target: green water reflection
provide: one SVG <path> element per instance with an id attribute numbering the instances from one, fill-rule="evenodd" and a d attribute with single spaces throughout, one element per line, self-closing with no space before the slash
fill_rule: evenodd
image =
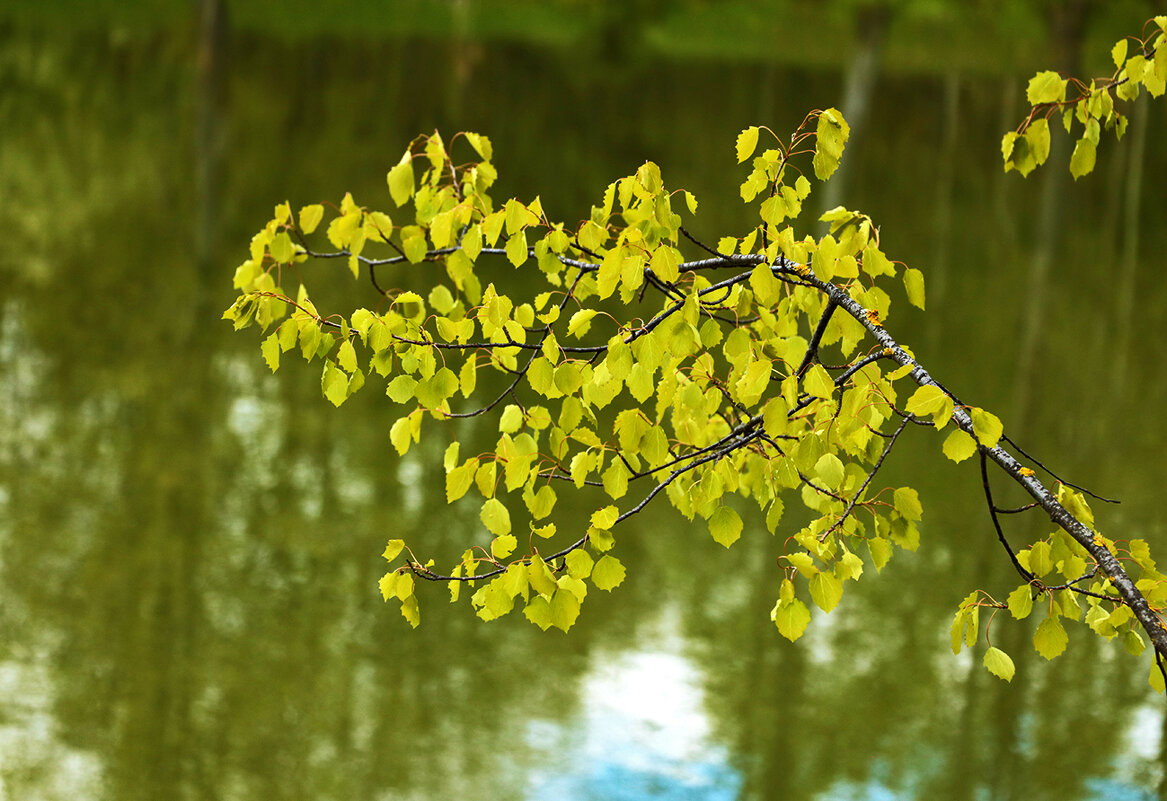
<path id="1" fill-rule="evenodd" d="M 946 464 L 923 434 L 894 458 L 888 480 L 918 485 L 927 507 L 922 552 L 901 556 L 792 647 L 769 623 L 780 541 L 755 533 L 727 552 L 663 508 L 620 539 L 630 578 L 613 596 L 593 599 L 571 635 L 542 634 L 518 619 L 486 625 L 433 594 L 414 633 L 376 595 L 384 539 L 403 533 L 441 554 L 476 535 L 474 514 L 442 503 L 436 446 L 400 463 L 387 443 L 392 411 L 370 392 L 332 411 L 308 370 L 268 375 L 254 341 L 217 322 L 243 244 L 281 198 L 298 204 L 353 191 L 360 201 L 387 203 L 383 171 L 418 130 L 476 128 L 493 136 L 504 194 L 541 195 L 552 217 L 579 218 L 608 182 L 653 157 L 669 181 L 699 195 L 703 232 L 712 238 L 744 224 L 731 165 L 733 135 L 753 121 L 788 129 L 811 107 L 837 104 L 852 52 L 762 56 L 757 8 L 727 3 L 712 25 L 709 5 L 630 4 L 650 25 L 641 38 L 593 11 L 544 35 L 492 33 L 473 2 L 363 35 L 289 14 L 270 26 L 246 3 L 218 31 L 150 4 L 98 27 L 11 11 L 0 26 L 0 521 L 0 799 L 1037 798 L 1152 798 L 1161 780 L 1161 705 L 1146 692 L 1146 663 L 1080 636 L 1049 666 L 1028 649 L 1026 625 L 997 625 L 994 641 L 1014 654 L 1019 675 L 1007 686 L 947 648 L 947 626 L 956 603 L 975 585 L 1006 593 L 1015 583 L 987 528 L 972 467 Z M 1017 12 L 995 28 L 977 27 L 942 70 L 913 30 L 954 37 L 943 16 L 892 20 L 865 122 L 850 155 L 847 204 L 875 215 L 888 251 L 930 272 L 929 314 L 902 311 L 892 323 L 963 397 L 1002 411 L 1011 432 L 1074 479 L 1125 500 L 1102 516 L 1107 534 L 1167 544 L 1160 514 L 1165 300 L 1161 283 L 1167 202 L 1161 180 L 1126 193 L 1134 136 L 1102 155 L 1097 174 L 1070 187 L 999 174 L 998 137 L 1020 110 L 1024 71 L 1051 54 L 1040 15 Z M 1163 104 L 1145 115 L 1144 174 L 1165 175 Z M 1080 41 L 1114 39 L 1115 19 L 1142 20 L 1137 2 L 1094 17 Z M 775 12 L 814 14 L 798 4 L 775 3 Z M 1039 313 L 1035 339 L 1020 335 Z"/>

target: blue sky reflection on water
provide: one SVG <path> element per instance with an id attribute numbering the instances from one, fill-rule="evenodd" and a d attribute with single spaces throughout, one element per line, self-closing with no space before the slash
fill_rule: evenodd
<path id="1" fill-rule="evenodd" d="M 730 762 L 728 749 L 714 740 L 712 725 L 706 713 L 700 670 L 683 654 L 683 642 L 673 634 L 648 640 L 644 649 L 595 657 L 579 691 L 584 705 L 577 717 L 566 725 L 539 719 L 528 723 L 527 736 L 529 747 L 546 755 L 547 761 L 528 775 L 527 799 L 560 799 L 564 801 L 631 801 L 640 799 L 729 801 L 738 797 L 743 780 Z"/>
<path id="2" fill-rule="evenodd" d="M 685 652 L 693 645 L 678 634 L 675 616 L 666 612 L 651 634 L 640 637 L 641 649 L 596 654 L 578 689 L 582 709 L 564 723 L 535 718 L 527 722 L 526 742 L 535 756 L 535 765 L 527 771 L 525 798 L 534 801 L 691 801 L 729 801 L 743 797 L 744 778 L 731 760 L 731 750 L 719 741 L 706 708 L 705 673 Z M 1156 795 L 1124 780 L 1136 772 L 1139 760 L 1150 760 L 1158 752 L 1161 724 L 1158 709 L 1146 704 L 1133 717 L 1128 728 L 1118 736 L 1125 742 L 1109 776 L 1086 779 L 1081 798 L 1085 801 L 1148 801 Z M 902 798 L 919 798 L 926 775 L 939 766 L 927 758 L 908 775 L 891 776 L 891 766 L 878 759 L 872 761 L 868 775 L 858 780 L 840 778 L 812 797 L 820 801 L 895 801 Z"/>

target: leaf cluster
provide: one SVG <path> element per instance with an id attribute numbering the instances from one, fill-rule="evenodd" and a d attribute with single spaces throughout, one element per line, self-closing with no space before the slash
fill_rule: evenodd
<path id="1" fill-rule="evenodd" d="M 1100 572 L 1097 560 L 1081 545 L 1060 528 L 1015 555 L 1025 581 L 1000 602 L 980 591 L 973 592 L 960 603 L 950 630 L 953 654 L 977 643 L 981 609 L 988 610 L 990 622 L 997 612 L 1007 610 L 1011 617 L 1022 621 L 1037 612 L 1043 616 L 1032 637 L 1034 649 L 1049 661 L 1065 652 L 1070 637 L 1066 627 L 1077 622 L 1107 640 L 1120 640 L 1127 651 L 1137 657 L 1147 647 L 1134 614 L 1116 589 L 1114 579 Z M 1167 577 L 1159 571 L 1146 540 L 1115 541 L 1095 532 L 1095 543 L 1123 562 L 1151 606 L 1160 609 L 1167 606 Z M 1058 489 L 1058 501 L 1089 526 L 1094 526 L 1094 515 L 1084 495 L 1063 484 Z M 1001 678 L 1011 680 L 1013 673 L 1012 660 L 998 648 L 990 647 L 983 660 L 986 667 Z M 1163 692 L 1162 674 L 1154 664 L 1150 674 L 1150 685 Z"/>
<path id="2" fill-rule="evenodd" d="M 1094 170 L 1100 137 L 1104 131 L 1113 131 L 1117 139 L 1122 139 L 1129 119 L 1120 112 L 1120 103 L 1136 99 L 1143 88 L 1153 97 L 1160 97 L 1167 87 L 1167 48 L 1163 47 L 1167 33 L 1167 15 L 1160 15 L 1149 21 L 1145 27 L 1152 29 L 1143 37 L 1127 36 L 1116 43 L 1111 52 L 1115 69 L 1112 76 L 1085 81 L 1075 78 L 1065 78 L 1055 71 L 1040 72 L 1031 79 L 1027 88 L 1027 98 L 1032 108 L 1017 130 L 1006 133 L 1001 142 L 1006 171 L 1016 170 L 1025 176 L 1047 160 L 1050 150 L 1050 118 L 1058 118 L 1068 134 L 1080 130 L 1069 165 L 1074 180 Z"/>
<path id="3" fill-rule="evenodd" d="M 824 614 L 837 608 L 848 582 L 882 570 L 897 549 L 915 551 L 924 509 L 914 488 L 876 488 L 877 474 L 908 425 L 946 429 L 941 452 L 957 463 L 979 454 L 988 510 L 997 535 L 1024 581 L 1001 603 L 979 590 L 962 601 L 952 627 L 953 650 L 978 642 L 984 608 L 1025 619 L 1036 608 L 1046 611 L 1033 644 L 1048 659 L 1066 648 L 1065 621 L 1076 621 L 1138 653 L 1144 644 L 1136 624 L 1165 652 L 1157 616 L 1167 605 L 1167 590 L 1144 541 L 1117 542 L 1098 535 L 1085 497 L 1064 484 L 1055 497 L 1004 449 L 1005 427 L 993 413 L 965 403 L 934 379 L 884 328 L 900 286 L 911 306 L 925 308 L 924 273 L 888 259 L 871 218 L 839 206 L 820 216 L 828 231 L 817 237 L 798 232 L 814 181 L 827 180 L 839 165 L 851 129 L 836 108 L 811 112 L 787 139 L 754 125 L 737 136 L 735 158 L 749 168 L 739 193 L 756 217 L 746 232 L 707 243 L 689 232 L 700 204 L 689 191 L 669 189 L 652 161 L 608 185 L 587 218 L 573 225 L 549 219 L 539 199 L 495 201 L 490 191 L 497 178 L 490 139 L 477 133 L 418 136 L 385 176 L 391 210 L 362 206 L 348 194 L 337 205 L 277 206 L 233 276 L 238 297 L 223 315 L 238 329 L 255 326 L 264 332 L 261 354 L 273 373 L 287 354 L 320 364 L 322 395 L 335 406 L 376 382 L 399 411 L 387 434 L 391 448 L 403 456 L 426 435 L 444 443 L 445 500 L 477 507 L 481 535 L 444 571 L 395 537 L 383 553 L 390 566 L 378 585 L 413 627 L 420 623 L 417 579 L 448 584 L 452 603 L 465 594 L 478 617 L 493 621 L 518 609 L 539 628 L 570 629 L 590 591 L 612 591 L 627 574 L 615 551 L 622 524 L 660 498 L 728 549 L 745 533 L 764 526 L 776 539 L 780 575 L 772 619 L 780 635 L 795 641 L 806 631 L 815 606 Z M 1112 104 L 1144 87 L 1161 95 L 1167 60 L 1161 49 L 1167 18 L 1155 18 L 1158 29 L 1130 54 L 1116 46 L 1114 78 L 1085 85 L 1042 72 L 1029 84 L 1030 116 L 1004 143 L 1005 167 L 1027 173 L 1048 156 L 1048 117 L 1059 111 L 1068 130 L 1076 120 L 1092 147 L 1103 124 L 1121 134 L 1125 123 Z M 306 263 L 335 264 L 372 288 L 370 308 L 320 311 L 307 289 Z M 1006 540 L 998 515 L 1039 507 L 1066 520 L 1055 533 L 1016 553 Z M 1037 500 L 1017 511 L 996 507 L 985 470 L 990 458 Z M 1011 679 L 1014 664 L 999 648 L 989 647 L 984 664 L 995 675 Z M 469 419 L 491 420 L 491 443 L 471 447 Z M 791 502 L 811 510 L 809 524 L 782 527 Z M 424 292 L 392 287 L 387 275 L 430 287 Z M 583 516 L 558 504 L 564 492 L 588 508 Z M 1088 168 L 1076 151 L 1075 175 Z M 1140 572 L 1133 583 L 1122 564 Z"/>
<path id="4" fill-rule="evenodd" d="M 382 596 L 397 599 L 411 624 L 419 622 L 415 577 L 449 582 L 456 600 L 462 583 L 472 582 L 471 605 L 483 619 L 501 618 L 520 603 L 527 618 L 541 627 L 570 628 L 590 587 L 609 591 L 624 579 L 612 529 L 660 495 L 689 519 L 703 519 L 713 539 L 728 548 L 741 536 L 750 504 L 771 532 L 777 531 L 790 494 L 817 514 L 813 523 L 785 538 L 783 583 L 774 618 L 782 634 L 796 640 L 810 616 L 792 589 L 805 578 L 804 597 L 827 612 L 838 604 L 844 582 L 862 576 L 864 556 L 881 570 L 897 546 L 915 550 L 922 509 L 914 489 L 873 492 L 872 478 L 910 415 L 896 408 L 895 384 L 907 371 L 882 372 L 883 348 L 859 351 L 865 324 L 843 314 L 827 321 L 823 282 L 840 287 L 866 309 L 866 325 L 882 324 L 890 315 L 891 297 L 878 283 L 900 273 L 910 302 L 924 306 L 922 273 L 896 267 L 883 253 L 870 218 L 839 207 L 822 216 L 831 230 L 819 239 L 794 233 L 812 182 L 799 166 L 806 157 L 820 180 L 835 171 L 850 129 L 836 109 L 810 114 L 792 137 L 756 154 L 761 129 L 747 128 L 737 140 L 738 161 L 753 159 L 740 193 L 757 207 L 758 223 L 741 237 L 724 237 L 712 248 L 690 238 L 673 203 L 678 197 L 692 216 L 698 203 L 691 193 L 670 191 L 652 162 L 610 185 L 587 219 L 573 227 L 548 220 L 539 200 L 495 202 L 488 192 L 496 177 L 489 138 L 472 133 L 459 134 L 474 154 L 458 162 L 438 133 L 416 139 L 386 176 L 392 212 L 359 206 L 349 194 L 336 207 L 279 205 L 234 276 L 240 296 L 224 316 L 237 326 L 270 329 L 260 350 L 273 372 L 287 353 L 321 363 L 321 393 L 338 407 L 378 375 L 390 400 L 405 407 L 388 434 L 399 455 L 418 443 L 428 420 L 445 423 L 446 501 L 475 496 L 487 541 L 471 547 L 445 574 L 411 556 L 381 579 Z M 326 315 L 310 299 L 300 264 L 335 258 L 356 276 L 366 273 L 380 298 L 376 308 Z M 489 451 L 463 454 L 457 420 L 496 413 L 498 437 Z M 383 289 L 377 271 L 423 268 L 435 277 L 429 294 Z M 553 511 L 565 488 L 597 499 L 588 525 L 565 524 Z M 545 289 L 524 297 L 509 293 L 488 257 L 535 276 Z M 479 397 L 479 372 L 501 375 L 506 389 L 485 402 Z M 838 367 L 822 363 L 819 348 L 837 353 Z M 385 552 L 392 563 L 406 551 L 396 545 Z M 300 280 L 294 296 L 281 288 L 291 278 Z"/>

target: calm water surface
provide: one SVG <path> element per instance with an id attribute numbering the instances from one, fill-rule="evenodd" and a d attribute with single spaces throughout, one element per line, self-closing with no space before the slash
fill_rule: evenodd
<path id="1" fill-rule="evenodd" d="M 273 378 L 261 362 L 255 337 L 234 335 L 218 318 L 248 239 L 283 198 L 297 205 L 353 192 L 361 203 L 388 204 L 383 173 L 417 131 L 475 129 L 493 136 L 503 195 L 541 196 L 552 217 L 580 220 L 608 182 L 653 157 L 669 182 L 699 195 L 701 232 L 711 240 L 744 226 L 732 137 L 751 122 L 788 131 L 809 108 L 841 104 L 848 53 L 793 62 L 730 58 L 716 32 L 701 58 L 682 19 L 647 29 L 648 52 L 627 36 L 479 38 L 470 31 L 427 38 L 271 29 L 243 13 L 215 44 L 191 18 L 111 27 L 13 18 L 0 25 L 0 480 L 0 799 L 890 799 L 1139 799 L 1155 797 L 1164 773 L 1163 706 L 1145 687 L 1149 662 L 1075 631 L 1067 654 L 1048 665 L 1029 649 L 1027 624 L 998 624 L 993 640 L 1014 655 L 1019 673 L 1006 685 L 980 669 L 980 650 L 953 657 L 946 632 L 957 602 L 975 586 L 1003 595 L 1017 584 L 991 535 L 973 465 L 950 465 L 926 432 L 905 445 L 888 464 L 888 482 L 918 486 L 926 507 L 923 546 L 856 587 L 794 647 L 770 623 L 781 540 L 756 530 L 727 553 L 664 506 L 643 517 L 619 542 L 630 577 L 611 597 L 593 598 L 571 634 L 541 633 L 517 617 L 486 626 L 433 591 L 413 632 L 375 591 L 385 539 L 401 535 L 441 554 L 480 534 L 473 509 L 443 505 L 438 444 L 397 461 L 387 439 L 395 411 L 370 391 L 334 411 L 320 396 L 316 375 L 293 364 Z M 1160 504 L 1167 396 L 1163 272 L 1167 117 L 1161 102 L 1120 146 L 1107 148 L 1090 179 L 1003 176 L 998 165 L 1000 135 L 1019 115 L 1027 64 L 997 63 L 969 44 L 951 72 L 920 68 L 895 29 L 848 157 L 846 202 L 880 221 L 885 249 L 930 276 L 929 313 L 900 310 L 890 325 L 962 397 L 1001 412 L 1010 433 L 1068 477 L 1125 501 L 1099 512 L 1100 527 L 1114 538 L 1144 537 L 1167 553 Z M 1017 539 L 1043 530 L 1035 519 L 1010 529 Z M 1148 179 L 1128 192 L 1132 161 Z"/>

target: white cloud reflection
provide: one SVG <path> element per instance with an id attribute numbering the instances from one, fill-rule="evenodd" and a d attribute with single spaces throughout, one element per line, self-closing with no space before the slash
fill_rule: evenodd
<path id="1" fill-rule="evenodd" d="M 528 744 L 547 758 L 528 775 L 527 799 L 567 801 L 629 801 L 647 799 L 722 801 L 736 798 L 742 781 L 728 761 L 728 749 L 713 741 L 712 727 L 704 708 L 701 671 L 682 653 L 682 642 L 674 634 L 641 650 L 597 656 L 581 685 L 582 711 L 567 725 L 535 720 L 528 727 Z"/>

